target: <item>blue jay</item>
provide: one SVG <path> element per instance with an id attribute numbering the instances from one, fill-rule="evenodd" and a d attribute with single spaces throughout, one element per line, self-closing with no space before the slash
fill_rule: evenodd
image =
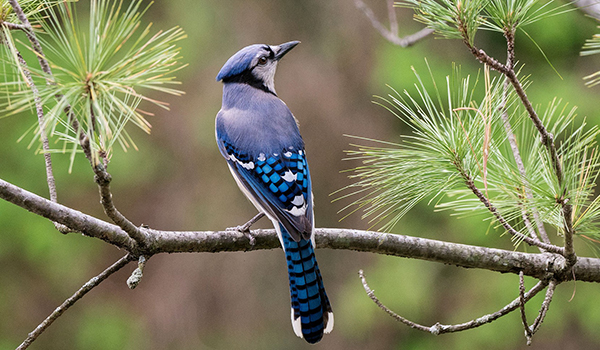
<path id="1" fill-rule="evenodd" d="M 325 291 L 314 252 L 315 247 L 312 191 L 304 144 L 300 134 L 297 121 L 284 102 L 277 96 L 274 86 L 274 76 L 278 61 L 300 42 L 293 41 L 278 45 L 268 45 L 256 44 L 245 47 L 229 58 L 218 74 L 215 80 L 224 82 L 222 106 L 216 117 L 216 137 L 218 146 L 239 188 L 259 211 L 259 215 L 240 228 L 246 231 L 251 223 L 264 214 L 271 220 L 276 230 L 287 260 L 291 301 L 291 320 L 295 334 L 310 343 L 315 343 L 332 330 L 334 321 L 331 307 Z"/>

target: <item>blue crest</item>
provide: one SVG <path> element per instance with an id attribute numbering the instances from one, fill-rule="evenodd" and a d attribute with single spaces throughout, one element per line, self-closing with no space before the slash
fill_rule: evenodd
<path id="1" fill-rule="evenodd" d="M 266 45 L 259 44 L 255 44 L 243 48 L 227 60 L 227 61 L 221 69 L 216 78 L 217 82 L 239 74 L 250 68 L 251 62 L 260 51 Z"/>

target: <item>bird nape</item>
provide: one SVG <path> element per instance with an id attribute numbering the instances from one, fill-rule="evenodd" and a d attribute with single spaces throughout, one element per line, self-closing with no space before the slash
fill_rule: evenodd
<path id="1" fill-rule="evenodd" d="M 223 94 L 222 107 L 216 118 L 216 136 L 218 146 L 238 186 L 254 206 L 272 221 L 284 250 L 287 263 L 291 298 L 291 319 L 295 334 L 310 343 L 315 343 L 321 340 L 323 333 L 329 333 L 333 327 L 333 313 L 323 283 L 314 252 L 315 244 L 314 231 L 312 187 L 303 141 L 295 118 L 284 102 L 277 96 L 274 85 L 274 77 L 278 61 L 300 42 L 292 41 L 278 45 L 255 44 L 245 47 L 229 58 L 218 74 L 216 79 L 223 82 Z"/>

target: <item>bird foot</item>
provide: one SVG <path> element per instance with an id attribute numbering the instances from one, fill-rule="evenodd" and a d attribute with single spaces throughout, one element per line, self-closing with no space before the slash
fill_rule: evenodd
<path id="1" fill-rule="evenodd" d="M 237 226 L 228 228 L 225 230 L 230 231 L 237 231 L 245 235 L 249 240 L 250 245 L 253 246 L 255 245 L 255 237 L 251 234 L 250 229 L 250 227 L 266 214 L 262 213 L 259 213 L 249 221 L 242 225 Z"/>
<path id="2" fill-rule="evenodd" d="M 249 239 L 250 246 L 254 246 L 255 242 L 255 238 L 254 237 L 251 233 L 249 229 L 250 225 L 244 224 L 245 225 L 241 225 L 233 227 L 226 228 L 226 231 L 236 231 L 241 233 Z"/>

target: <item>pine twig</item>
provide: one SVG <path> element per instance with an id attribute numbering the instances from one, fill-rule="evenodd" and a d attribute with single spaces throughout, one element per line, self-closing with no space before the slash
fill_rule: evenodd
<path id="1" fill-rule="evenodd" d="M 388 11 L 388 15 L 390 24 L 390 33 L 396 37 L 400 36 L 399 35 L 399 28 L 395 9 L 394 4 L 394 0 L 387 0 Z"/>
<path id="2" fill-rule="evenodd" d="M 131 255 L 128 254 L 120 259 L 98 275 L 92 278 L 70 297 L 67 299 L 58 307 L 41 323 L 37 326 L 19 346 L 16 350 L 25 350 L 59 317 L 76 302 L 111 275 L 118 271 L 129 263 L 133 259 Z"/>
<path id="3" fill-rule="evenodd" d="M 4 21 L 1 24 L 9 29 L 14 30 L 21 30 L 25 31 L 29 29 L 28 27 L 22 24 L 13 23 Z"/>
<path id="4" fill-rule="evenodd" d="M 56 184 L 53 172 L 52 163 L 48 137 L 45 131 L 44 124 L 44 113 L 39 91 L 32 78 L 27 63 L 18 50 L 16 53 L 18 61 L 21 66 L 21 70 L 26 81 L 33 94 L 35 103 L 41 142 L 42 142 L 42 147 L 45 166 L 47 183 L 49 191 L 50 200 L 54 202 L 58 202 L 57 195 Z M 31 29 L 29 24 L 16 24 L 8 22 L 4 22 L 1 24 L 12 30 L 21 30 L 28 34 Z M 56 229 L 60 232 L 67 233 L 68 229 L 63 225 L 56 223 L 54 223 Z"/>
<path id="5" fill-rule="evenodd" d="M 514 70 L 509 68 L 490 56 L 484 51 L 474 46 L 465 39 L 463 41 L 467 46 L 475 57 L 482 63 L 487 64 L 504 75 L 511 83 L 522 103 L 527 111 L 529 116 L 540 135 L 542 144 L 545 146 L 549 153 L 555 175 L 558 181 L 559 187 L 562 188 L 564 183 L 564 177 L 562 167 L 554 141 L 554 136 L 548 132 L 527 96 L 527 95 Z M 561 206 L 564 220 L 564 232 L 565 238 L 564 247 L 561 254 L 567 259 L 568 264 L 567 268 L 574 265 L 577 260 L 573 245 L 573 240 L 572 207 L 565 198 L 568 194 L 565 187 L 564 192 L 559 200 Z"/>
<path id="6" fill-rule="evenodd" d="M 95 159 L 92 154 L 88 136 L 81 128 L 72 110 L 71 106 L 67 104 L 64 111 L 75 132 L 78 136 L 80 145 L 86 157 L 89 161 L 95 174 L 95 180 L 99 187 L 102 205 L 106 214 L 113 222 L 119 226 L 133 238 L 140 247 L 145 247 L 147 243 L 147 239 L 143 232 L 117 210 L 112 200 L 112 194 L 110 190 L 110 183 L 112 179 L 110 175 L 102 164 L 96 164 Z M 47 83 L 53 85 L 52 72 L 49 64 L 45 57 L 41 45 L 31 27 L 29 20 L 16 0 L 9 0 L 12 7 L 25 29 L 24 30 L 38 58 L 41 68 L 47 75 Z M 56 99 L 60 101 L 65 97 L 57 93 Z"/>
<path id="7" fill-rule="evenodd" d="M 456 164 L 457 168 L 460 172 L 467 186 L 496 218 L 505 229 L 505 230 L 518 239 L 525 242 L 530 245 L 538 247 L 550 252 L 565 256 L 565 248 L 557 246 L 539 241 L 536 236 L 530 237 L 523 234 L 515 230 L 502 215 L 495 206 L 492 205 L 489 200 L 477 187 L 469 175 L 465 173 L 460 164 Z"/>
<path id="8" fill-rule="evenodd" d="M 516 165 L 523 181 L 525 196 L 529 202 L 533 202 L 533 195 L 528 185 L 525 181 L 527 174 L 524 165 L 508 116 L 507 110 L 508 90 L 510 83 L 507 77 L 505 77 L 503 98 L 500 109 L 502 111 L 501 116 Z M 514 45 L 515 43 L 514 31 L 511 29 L 506 29 L 505 34 L 507 42 L 507 61 L 505 65 L 508 69 L 514 69 L 515 59 Z M 531 211 L 534 219 L 537 224 L 537 228 L 542 241 L 549 244 L 551 243 L 548 236 L 536 207 L 534 206 Z M 535 231 L 524 206 L 521 205 L 522 215 L 525 225 L 532 236 L 535 236 Z"/>
<path id="9" fill-rule="evenodd" d="M 53 173 L 51 155 L 50 153 L 49 142 L 44 126 L 44 113 L 39 91 L 32 78 L 26 62 L 19 51 L 17 52 L 17 56 L 22 69 L 23 75 L 25 77 L 27 84 L 33 93 L 40 132 L 40 137 L 42 142 L 46 171 L 47 182 L 49 190 L 50 200 L 57 203 L 57 194 L 55 180 Z"/>
<path id="10" fill-rule="evenodd" d="M 541 325 L 545 317 L 548 310 L 553 297 L 554 292 L 557 284 L 557 280 L 551 279 L 548 285 L 548 289 L 547 289 L 545 298 L 539 311 L 539 313 L 531 327 L 532 334 L 536 333 Z"/>
<path id="11" fill-rule="evenodd" d="M 409 47 L 433 33 L 433 30 L 429 28 L 424 28 L 414 34 L 403 37 L 398 37 L 398 25 L 393 5 L 393 1 L 388 0 L 388 15 L 390 19 L 390 29 L 387 29 L 375 16 L 372 10 L 361 0 L 355 0 L 355 6 L 364 13 L 366 17 L 370 20 L 373 27 L 388 41 L 395 45 L 403 47 Z"/>
<path id="12" fill-rule="evenodd" d="M 576 0 L 572 2 L 576 6 L 583 12 L 593 18 L 600 20 L 600 2 L 597 0 Z"/>
<path id="13" fill-rule="evenodd" d="M 39 62 L 42 69 L 46 74 L 51 75 L 51 71 L 50 66 L 43 53 L 42 47 L 35 34 L 29 21 L 27 17 L 20 6 L 17 0 L 8 0 L 10 4 L 18 18 L 24 28 L 22 28 L 29 40 L 35 52 Z"/>
<path id="14" fill-rule="evenodd" d="M 362 270 L 359 270 L 359 276 L 367 295 L 384 311 L 398 321 L 403 323 L 413 328 L 436 335 L 457 332 L 475 328 L 494 321 L 503 316 L 517 309 L 521 303 L 521 298 L 520 296 L 499 310 L 495 312 L 464 323 L 452 325 L 445 325 L 437 323 L 430 327 L 418 324 L 403 317 L 397 314 L 381 303 L 375 295 L 373 290 L 368 286 L 366 279 Z M 539 281 L 534 287 L 524 294 L 523 298 L 525 303 L 546 287 L 547 282 Z"/>
<path id="15" fill-rule="evenodd" d="M 106 171 L 104 165 L 101 163 L 94 164 L 95 162 L 91 156 L 88 136 L 85 136 L 81 147 L 87 149 L 83 152 L 90 155 L 88 158 L 95 174 L 94 179 L 98 186 L 100 194 L 102 206 L 106 214 L 114 223 L 120 227 L 132 238 L 136 241 L 140 248 L 145 248 L 147 245 L 147 237 L 141 229 L 136 226 L 117 209 L 112 199 L 112 193 L 110 189 L 110 183 L 112 179 L 111 175 Z M 80 135 L 84 135 L 82 132 Z"/>
<path id="16" fill-rule="evenodd" d="M 527 343 L 529 346 L 531 342 L 532 332 L 528 324 L 525 311 L 525 303 L 526 305 L 525 296 L 524 276 L 522 270 L 519 273 L 519 304 L 520 312 L 522 323 L 524 327 Z"/>

